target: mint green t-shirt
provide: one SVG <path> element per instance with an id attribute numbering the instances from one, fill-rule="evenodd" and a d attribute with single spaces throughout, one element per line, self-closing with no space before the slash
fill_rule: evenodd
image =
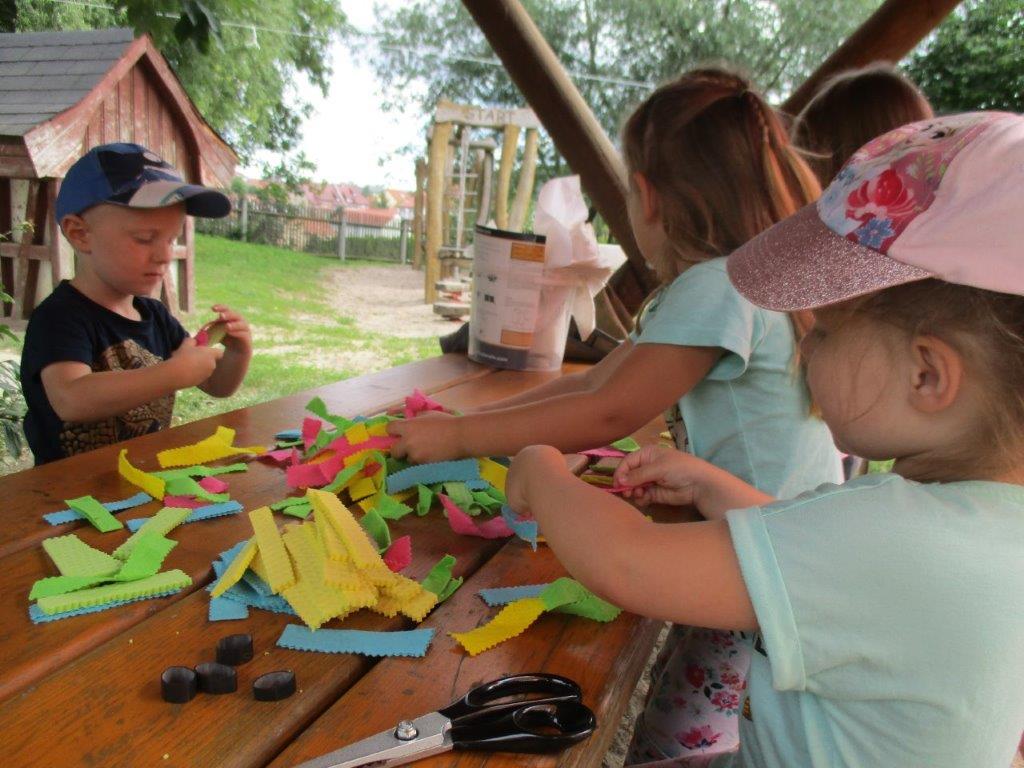
<path id="1" fill-rule="evenodd" d="M 841 486 L 826 486 L 796 499 L 728 513 L 727 520 L 744 579 L 760 624 L 748 679 L 748 704 L 740 718 L 740 754 L 719 759 L 713 765 L 752 768 L 1008 768 L 1024 727 L 1024 487 L 992 482 L 916 483 L 891 473 L 860 477 Z"/>
<path id="2" fill-rule="evenodd" d="M 810 414 L 808 394 L 795 364 L 795 336 L 789 316 L 756 307 L 739 294 L 728 279 L 725 258 L 716 258 L 690 267 L 653 299 L 639 322 L 640 334 L 631 338 L 637 343 L 723 348 L 725 352 L 707 376 L 677 402 L 689 445 L 682 445 L 678 431 L 673 430 L 678 447 L 724 469 L 765 492 L 781 498 L 789 498 L 827 482 L 842 482 L 841 459 L 825 423 Z"/>

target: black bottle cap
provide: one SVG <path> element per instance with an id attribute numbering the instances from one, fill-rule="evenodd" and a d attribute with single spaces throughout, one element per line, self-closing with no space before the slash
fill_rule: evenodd
<path id="1" fill-rule="evenodd" d="M 265 674 L 257 678 L 253 683 L 253 691 L 255 699 L 261 701 L 278 701 L 289 697 L 296 692 L 296 681 L 294 673 L 290 670 L 282 670 Z"/>
<path id="2" fill-rule="evenodd" d="M 221 664 L 236 666 L 243 664 L 253 658 L 253 640 L 251 634 L 234 634 L 221 638 L 218 642 L 216 648 L 216 661 Z"/>
<path id="3" fill-rule="evenodd" d="M 194 669 L 180 666 L 173 666 L 164 670 L 161 676 L 161 695 L 164 700 L 171 703 L 186 703 L 196 696 L 198 689 L 197 675 Z"/>
<path id="4" fill-rule="evenodd" d="M 234 668 L 224 664 L 213 662 L 207 662 L 195 666 L 195 672 L 198 677 L 199 690 L 205 693 L 216 694 L 230 693 L 237 690 L 237 677 Z"/>

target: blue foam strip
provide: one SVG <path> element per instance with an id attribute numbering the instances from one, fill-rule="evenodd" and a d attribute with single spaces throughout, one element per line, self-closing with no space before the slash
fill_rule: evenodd
<path id="1" fill-rule="evenodd" d="M 182 590 L 178 589 L 141 597 L 125 600 L 114 601 L 98 605 L 81 608 L 54 614 L 45 614 L 35 603 L 29 606 L 29 616 L 33 623 L 39 624 L 76 616 L 99 612 L 136 602 L 173 595 Z"/>
<path id="2" fill-rule="evenodd" d="M 277 642 L 277 646 L 289 649 L 330 653 L 352 653 L 376 657 L 391 656 L 405 656 L 420 657 L 424 656 L 434 635 L 434 629 L 421 629 L 404 631 L 382 632 L 354 630 L 320 629 L 314 632 L 305 626 L 287 625 Z"/>
<path id="3" fill-rule="evenodd" d="M 103 503 L 102 506 L 112 513 L 118 512 L 145 504 L 154 499 L 143 491 L 131 497 L 117 501 Z M 75 510 L 68 509 L 43 515 L 44 519 L 51 525 L 59 525 L 85 518 Z"/>
<path id="4" fill-rule="evenodd" d="M 501 606 L 525 598 L 538 597 L 550 584 L 540 584 L 538 585 L 530 585 L 482 589 L 478 593 L 488 606 Z"/>
<path id="5" fill-rule="evenodd" d="M 191 523 L 224 516 L 242 511 L 242 505 L 236 501 L 229 501 L 220 503 L 208 505 L 194 509 L 181 524 Z M 131 532 L 135 532 L 151 518 L 146 517 L 127 520 L 126 524 Z"/>
<path id="6" fill-rule="evenodd" d="M 274 435 L 275 440 L 298 440 L 302 439 L 302 434 L 301 429 L 291 429 L 287 430 L 283 430 Z"/>
<path id="7" fill-rule="evenodd" d="M 225 598 L 223 596 L 211 599 L 208 612 L 208 619 L 211 621 L 220 621 L 244 619 L 248 618 L 249 612 L 247 606 L 240 602 Z"/>
<path id="8" fill-rule="evenodd" d="M 270 597 L 273 593 L 269 585 L 262 579 L 252 571 L 246 571 L 243 575 L 242 579 L 258 596 Z"/>
<path id="9" fill-rule="evenodd" d="M 501 511 L 502 517 L 506 523 L 515 533 L 517 537 L 529 543 L 535 552 L 537 548 L 538 524 L 535 520 L 524 520 L 519 518 L 507 505 L 503 505 Z"/>
<path id="10" fill-rule="evenodd" d="M 386 484 L 388 493 L 397 493 L 412 487 L 417 484 L 430 485 L 445 482 L 467 482 L 481 479 L 478 463 L 474 458 L 465 460 L 441 462 L 422 464 L 406 468 L 387 477 Z"/>
<path id="11" fill-rule="evenodd" d="M 239 502 L 233 500 L 225 502 L 213 504 L 198 508 L 193 510 L 182 523 L 190 523 L 233 514 L 240 512 L 243 508 Z"/>
<path id="12" fill-rule="evenodd" d="M 483 491 L 490 487 L 490 483 L 482 478 L 478 480 L 471 480 L 466 482 L 466 486 L 469 490 L 476 491 Z"/>

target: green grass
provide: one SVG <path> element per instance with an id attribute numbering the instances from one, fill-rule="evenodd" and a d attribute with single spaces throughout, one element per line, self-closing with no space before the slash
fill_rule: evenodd
<path id="1" fill-rule="evenodd" d="M 197 312 L 179 318 L 192 333 L 213 316 L 208 307 L 215 303 L 223 303 L 244 314 L 254 331 L 254 354 L 246 380 L 237 394 L 225 399 L 213 398 L 194 388 L 177 393 L 174 424 L 184 423 L 354 376 L 360 373 L 337 367 L 323 351 L 343 349 L 371 351 L 375 356 L 374 368 L 378 370 L 440 354 L 436 338 L 400 338 L 357 330 L 356 319 L 337 306 L 329 294 L 329 274 L 369 262 L 349 261 L 343 264 L 330 258 L 263 245 L 243 243 L 216 237 L 196 235 Z M 0 339 L 0 352 L 20 352 L 20 344 Z M 409 269 L 395 264 L 394 269 Z"/>

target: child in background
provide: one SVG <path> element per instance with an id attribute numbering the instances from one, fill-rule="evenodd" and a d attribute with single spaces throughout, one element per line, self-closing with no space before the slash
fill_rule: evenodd
<path id="1" fill-rule="evenodd" d="M 787 497 L 842 478 L 839 455 L 823 422 L 814 416 L 796 359 L 797 332 L 789 316 L 755 307 L 735 291 L 726 274 L 725 255 L 817 197 L 821 188 L 791 145 L 776 114 L 743 78 L 719 69 L 693 71 L 656 90 L 626 121 L 621 142 L 630 182 L 629 214 L 639 247 L 664 284 L 642 315 L 638 333 L 586 373 L 563 377 L 484 412 L 462 417 L 423 417 L 389 424 L 389 431 L 400 438 L 392 452 L 420 462 L 483 455 L 510 455 L 532 443 L 545 443 L 569 452 L 601 446 L 633 432 L 665 410 L 677 445 L 775 495 Z M 655 668 L 651 699 L 638 727 L 644 756 L 669 757 L 692 751 L 676 734 L 708 726 L 723 734 L 714 747 L 736 743 L 736 706 L 724 707 L 701 687 L 683 689 L 676 683 L 693 663 L 709 669 L 716 685 L 721 677 L 742 686 L 750 647 L 738 637 L 728 637 L 728 646 L 714 633 L 675 627 Z"/>
<path id="2" fill-rule="evenodd" d="M 252 353 L 249 326 L 239 314 L 220 304 L 213 307 L 225 329 L 224 349 L 198 345 L 160 302 L 151 298 L 173 260 L 175 241 L 180 234 L 187 214 L 217 218 L 228 214 L 231 204 L 221 192 L 185 183 L 170 165 L 140 145 L 122 143 L 97 146 L 71 166 L 58 192 L 55 215 L 77 258 L 75 278 L 60 283 L 32 313 L 25 337 L 21 366 L 22 387 L 28 408 L 24 430 L 38 465 L 170 426 L 176 390 L 194 385 L 219 398 L 232 394 L 243 381 Z"/>
<path id="3" fill-rule="evenodd" d="M 548 543 L 572 575 L 611 602 L 642 615 L 722 629 L 757 630 L 737 754 L 669 763 L 753 768 L 919 766 L 931 768 L 1006 768 L 1015 752 L 1024 716 L 1024 616 L 1019 603 L 1024 590 L 1024 401 L 1019 386 L 1024 377 L 1024 214 L 1019 192 L 1024 182 L 1024 117 L 1002 113 L 971 113 L 912 124 L 884 135 L 857 152 L 818 202 L 774 227 L 730 257 L 729 274 L 737 288 L 754 303 L 778 310 L 813 310 L 816 324 L 803 343 L 809 387 L 840 447 L 867 458 L 896 457 L 894 473 L 869 475 L 782 502 L 697 457 L 650 446 L 624 459 L 615 482 L 635 487 L 635 500 L 697 505 L 706 522 L 656 526 L 631 507 L 570 475 L 559 452 L 547 447 L 529 447 L 514 460 L 508 480 L 509 505 L 536 518 Z"/>
<path id="4" fill-rule="evenodd" d="M 899 126 L 933 117 L 933 111 L 927 99 L 914 83 L 890 64 L 881 62 L 863 68 L 841 72 L 827 81 L 797 117 L 789 132 L 794 144 L 805 151 L 808 162 L 823 186 L 829 184 L 850 156 L 867 142 Z"/>

